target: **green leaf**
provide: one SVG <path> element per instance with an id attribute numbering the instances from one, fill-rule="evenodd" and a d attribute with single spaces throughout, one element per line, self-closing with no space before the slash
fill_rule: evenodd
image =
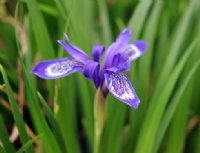
<path id="1" fill-rule="evenodd" d="M 33 144 L 35 141 L 39 140 L 42 136 L 43 135 L 39 135 L 34 137 L 33 138 L 25 143 L 16 153 L 23 153 L 27 151 Z"/>
<path id="2" fill-rule="evenodd" d="M 66 148 L 68 153 L 80 153 L 81 151 L 79 142 L 78 137 L 79 139 L 78 133 L 79 135 L 77 124 L 78 120 L 77 119 L 77 108 L 76 110 L 77 103 L 76 98 L 78 98 L 78 96 L 76 96 L 75 88 L 76 86 L 73 76 L 67 76 L 69 77 L 65 78 L 59 80 L 60 86 L 58 89 L 58 97 L 56 100 L 57 110 L 55 111 L 55 115 L 56 119 L 61 131 L 65 142 Z"/>
<path id="3" fill-rule="evenodd" d="M 191 84 L 191 80 L 193 77 L 193 76 L 198 68 L 200 64 L 200 61 L 197 61 L 196 64 L 194 64 L 189 72 L 187 72 L 187 75 L 177 90 L 177 91 L 174 97 L 171 101 L 171 102 L 166 111 L 160 124 L 157 134 L 157 138 L 154 146 L 153 153 L 156 153 L 157 151 L 158 150 L 168 126 L 173 117 L 176 110 L 179 104 L 179 103 L 183 103 L 183 102 L 185 98 L 185 94 L 183 93 L 186 93 L 191 90 L 188 90 L 188 84 Z M 182 116 L 181 119 L 187 118 Z M 179 130 L 181 128 L 174 128 Z M 173 139 L 169 141 L 174 141 Z M 177 133 L 175 136 L 177 137 Z M 186 102 L 189 101 L 188 99 Z M 183 112 L 182 115 L 184 115 Z M 169 145 L 170 147 L 172 146 L 170 145 Z M 180 99 L 182 98 L 183 100 Z M 178 125 L 177 127 L 179 127 Z"/>
<path id="4" fill-rule="evenodd" d="M 140 132 L 138 141 L 136 147 L 136 153 L 151 153 L 153 148 L 153 144 L 155 143 L 156 130 L 157 131 L 159 124 L 165 108 L 173 89 L 178 78 L 186 62 L 193 50 L 196 44 L 196 40 L 186 51 L 172 72 L 169 78 L 170 79 L 165 80 L 166 84 L 165 85 L 162 89 L 158 88 L 154 91 L 154 94 L 150 102 L 151 104 L 148 109 L 144 120 L 142 126 L 141 132 Z M 148 132 L 146 129 L 148 126 Z"/>
<path id="5" fill-rule="evenodd" d="M 25 125 L 22 115 L 19 110 L 18 107 L 17 103 L 14 97 L 13 92 L 10 85 L 6 74 L 1 64 L 0 66 L 0 70 L 2 74 L 4 82 L 5 82 L 5 84 L 8 94 L 7 92 L 8 96 L 9 102 L 12 109 L 13 116 L 16 124 L 17 126 L 18 131 L 19 129 L 19 135 L 21 140 L 23 144 L 30 139 L 26 131 L 25 126 Z M 33 152 L 33 146 L 31 146 L 28 151 L 29 152 Z"/>
<path id="6" fill-rule="evenodd" d="M 29 12 L 30 17 L 33 30 L 36 42 L 38 46 L 38 48 L 44 59 L 50 59 L 54 57 L 56 57 L 55 56 L 52 43 L 48 31 L 46 24 L 42 15 L 39 9 L 39 7 L 37 1 L 38 0 L 26 0 L 26 2 Z"/>
<path id="7" fill-rule="evenodd" d="M 136 8 L 133 13 L 129 22 L 128 27 L 134 30 L 133 40 L 137 39 L 141 33 L 142 30 L 145 22 L 146 17 L 152 4 L 152 1 L 150 0 L 142 0 L 141 2 L 140 0 Z"/>
<path id="8" fill-rule="evenodd" d="M 29 108 L 34 125 L 37 131 L 37 134 L 42 134 L 44 135 L 41 139 L 42 144 L 46 152 L 51 153 L 61 153 L 61 151 L 52 132 L 47 123 L 44 117 L 41 112 L 39 105 L 39 101 L 38 101 L 36 92 L 33 85 L 31 83 L 31 77 L 29 73 L 27 71 L 24 65 L 22 63 L 23 67 L 23 70 L 26 87 L 26 90 L 28 102 Z"/>
<path id="9" fill-rule="evenodd" d="M 108 12 L 105 0 L 97 0 L 99 9 L 100 21 L 101 21 L 103 26 L 102 27 L 102 36 L 103 34 L 102 38 L 104 39 L 102 39 L 105 45 L 107 45 L 111 43 L 112 41 L 112 33 L 111 31 L 109 17 Z"/>
<path id="10" fill-rule="evenodd" d="M 1 140 L 4 147 L 5 148 L 4 149 L 3 148 L 1 149 L 0 149 L 2 153 L 4 152 L 3 150 L 6 149 L 5 150 L 7 153 L 14 153 L 15 151 L 15 149 L 13 145 L 9 140 L 9 136 L 6 128 L 4 124 L 4 123 L 1 113 L 0 116 L 0 140 Z M 1 144 L 0 146 L 1 147 Z"/>
<path id="11" fill-rule="evenodd" d="M 37 93 L 40 101 L 45 110 L 46 114 L 47 112 L 47 117 L 50 124 L 52 128 L 56 139 L 60 147 L 61 148 L 63 153 L 66 153 L 67 152 L 65 146 L 64 140 L 58 125 L 55 118 L 53 113 L 49 107 L 40 93 L 39 92 Z"/>

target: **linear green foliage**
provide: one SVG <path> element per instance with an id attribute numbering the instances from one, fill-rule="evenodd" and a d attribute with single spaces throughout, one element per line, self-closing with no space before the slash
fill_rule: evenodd
<path id="1" fill-rule="evenodd" d="M 116 153 L 120 151 L 122 146 L 121 145 L 122 134 L 121 132 L 125 121 L 125 117 L 127 113 L 126 111 L 127 106 L 121 103 L 113 97 L 110 95 L 107 99 L 106 103 L 107 111 L 107 115 L 105 127 L 104 132 L 101 143 L 101 148 L 100 152 L 103 153 L 108 153 L 113 152 L 111 153 Z"/>
<path id="2" fill-rule="evenodd" d="M 156 153 L 161 143 L 165 133 L 166 133 L 167 128 L 169 125 L 170 121 L 171 121 L 174 114 L 179 104 L 183 102 L 181 99 L 181 98 L 185 98 L 184 93 L 186 93 L 188 90 L 188 84 L 191 84 L 191 80 L 193 77 L 193 76 L 198 68 L 200 63 L 200 61 L 197 61 L 190 71 L 188 71 L 188 74 L 183 81 L 177 90 L 177 92 L 173 99 L 172 99 L 170 104 L 165 113 L 159 127 L 156 138 L 157 138 L 155 143 L 154 148 L 152 152 L 155 153 Z M 183 118 L 182 116 L 181 118 Z"/>
<path id="3" fill-rule="evenodd" d="M 34 34 L 38 47 L 38 48 L 44 59 L 49 59 L 54 57 L 54 53 L 52 43 L 50 39 L 50 38 L 45 22 L 41 13 L 38 6 L 37 0 L 26 0 L 26 2 L 29 12 L 31 21 Z"/>
<path id="4" fill-rule="evenodd" d="M 133 40 L 138 38 L 141 33 L 142 29 L 144 25 L 147 14 L 152 4 L 152 1 L 150 0 L 142 0 L 141 2 L 140 0 L 136 8 L 133 13 L 129 22 L 128 27 L 134 30 Z"/>
<path id="5" fill-rule="evenodd" d="M 112 34 L 110 24 L 108 12 L 105 0 L 97 0 L 99 8 L 99 12 L 100 18 L 101 21 L 103 26 L 102 29 L 102 34 L 103 36 L 102 35 L 103 44 L 107 45 L 111 43 L 112 39 Z"/>
<path id="6" fill-rule="evenodd" d="M 140 91 L 142 91 L 143 92 L 138 94 L 141 96 L 141 101 L 145 101 L 145 97 L 147 99 L 147 95 L 149 88 L 149 83 L 151 75 L 150 76 L 151 70 L 153 53 L 154 53 L 153 49 L 153 45 L 156 40 L 156 32 L 159 19 L 160 19 L 161 13 L 163 6 L 163 2 L 162 2 L 159 1 L 154 4 L 153 3 L 152 9 L 150 13 L 149 17 L 146 24 L 145 23 L 144 32 L 144 37 L 143 35 L 144 40 L 148 43 L 148 50 L 144 56 L 140 59 L 139 60 L 139 66 L 138 71 L 139 75 Z"/>
<path id="7" fill-rule="evenodd" d="M 6 152 L 2 147 L 0 144 L 0 153 L 6 153 Z"/>
<path id="8" fill-rule="evenodd" d="M 170 46 L 167 50 L 168 54 L 167 55 L 166 61 L 165 59 L 164 63 L 160 64 L 161 65 L 160 70 L 161 68 L 160 72 L 157 73 L 159 74 L 155 74 L 157 80 L 155 83 L 155 88 L 161 88 L 166 79 L 174 66 L 181 50 L 181 45 L 182 47 L 185 39 L 186 37 L 187 39 L 187 30 L 192 20 L 192 15 L 195 13 L 196 9 L 196 2 L 195 0 L 191 1 L 191 2 L 186 10 L 185 14 L 182 17 L 179 23 L 176 28 L 173 36 L 171 39 Z"/>
<path id="9" fill-rule="evenodd" d="M 30 110 L 29 108 L 33 121 L 34 125 L 38 133 L 38 134 L 42 134 L 44 135 L 41 139 L 41 141 L 46 152 L 51 153 L 60 153 L 61 151 L 56 141 L 56 140 L 47 124 L 47 123 L 44 118 L 40 110 L 39 103 L 36 93 L 33 87 L 34 87 L 31 83 L 31 78 L 26 69 L 24 65 L 23 66 L 23 70 L 25 82 L 26 86 L 27 96 L 29 106 Z"/>
<path id="10" fill-rule="evenodd" d="M 152 5 L 152 9 L 149 15 L 149 17 L 145 26 L 144 37 L 143 35 L 144 40 L 148 43 L 148 50 L 146 54 L 140 59 L 139 58 L 138 73 L 138 79 L 139 85 L 137 92 L 141 100 L 140 109 L 136 111 L 131 111 L 130 117 L 131 116 L 130 120 L 132 135 L 131 133 L 131 138 L 135 140 L 129 140 L 135 142 L 136 139 L 138 135 L 138 130 L 140 130 L 139 126 L 140 127 L 142 122 L 141 121 L 143 118 L 145 112 L 146 106 L 146 102 L 149 95 L 149 90 L 151 75 L 151 65 L 153 53 L 153 45 L 155 41 L 155 35 L 157 27 L 157 24 L 160 18 L 160 12 L 162 8 L 162 2 L 157 2 Z M 131 144 L 129 145 L 130 149 L 129 149 L 131 153 L 134 147 L 134 145 L 132 142 L 132 146 Z"/>
<path id="11" fill-rule="evenodd" d="M 41 103 L 44 108 L 46 113 L 47 113 L 47 118 L 52 128 L 56 139 L 58 143 L 58 144 L 62 150 L 63 153 L 66 153 L 67 152 L 66 149 L 64 142 L 64 140 L 61 133 L 60 129 L 56 121 L 53 113 L 49 107 L 40 93 L 38 91 L 38 96 Z"/>
<path id="12" fill-rule="evenodd" d="M 155 137 L 158 126 L 166 105 L 174 87 L 177 80 L 186 62 L 193 50 L 196 44 L 196 40 L 186 51 L 172 72 L 170 78 L 166 80 L 166 83 L 161 92 L 161 89 L 157 89 L 154 93 L 154 97 L 151 100 L 151 105 L 150 105 L 145 117 L 144 121 L 142 125 L 141 133 L 140 133 L 135 152 L 138 153 L 143 153 L 143 152 L 147 153 L 151 153 L 153 148 L 153 145 L 155 141 Z M 148 127 L 148 131 L 147 132 L 146 127 Z"/>
<path id="13" fill-rule="evenodd" d="M 14 147 L 12 143 L 11 145 L 11 142 L 9 140 L 9 136 L 5 126 L 4 123 L 1 113 L 0 115 L 0 140 L 1 140 L 4 147 L 5 148 L 0 149 L 2 153 L 3 151 L 4 153 L 4 149 L 5 149 L 5 152 L 10 153 L 14 153 L 15 152 L 15 148 Z M 0 146 L 1 148 L 1 144 Z"/>
<path id="14" fill-rule="evenodd" d="M 33 144 L 34 142 L 40 139 L 41 136 L 42 138 L 42 135 L 37 135 L 39 136 L 36 136 L 30 140 L 25 143 L 16 153 L 23 153 L 27 151 Z"/>
<path id="15" fill-rule="evenodd" d="M 78 84 L 83 88 L 80 88 L 78 89 L 79 93 L 79 95 L 83 95 L 80 102 L 83 110 L 83 118 L 82 120 L 86 134 L 88 138 L 88 141 L 90 150 L 93 150 L 93 146 L 94 130 L 94 126 L 93 103 L 93 96 L 91 96 L 91 94 L 89 86 L 87 85 L 88 81 L 89 80 L 86 80 L 82 77 L 79 76 L 77 79 L 78 80 Z"/>
<path id="16" fill-rule="evenodd" d="M 76 86 L 75 83 L 73 76 L 69 76 L 66 78 L 64 78 L 60 80 L 60 86 L 58 89 L 58 96 L 56 104 L 57 102 L 58 109 L 55 113 L 58 124 L 60 128 L 65 142 L 66 148 L 68 153 L 72 153 L 76 152 L 77 153 L 81 152 L 80 149 L 78 138 L 78 134 L 77 119 L 76 113 L 77 115 L 76 104 L 77 106 L 76 99 L 75 86 Z"/>
<path id="17" fill-rule="evenodd" d="M 5 84 L 8 94 L 7 92 L 8 96 L 9 102 L 12 109 L 13 116 L 18 129 L 19 130 L 20 138 L 23 144 L 27 142 L 30 139 L 26 131 L 25 127 L 25 123 L 24 123 L 22 115 L 19 110 L 18 107 L 17 103 L 14 97 L 14 95 L 9 82 L 6 74 L 1 64 L 0 66 L 0 70 L 2 74 L 4 82 L 5 82 Z M 33 146 L 31 146 L 27 152 L 33 152 Z"/>
<path id="18" fill-rule="evenodd" d="M 195 145 L 194 153 L 199 153 L 200 151 L 200 145 L 199 147 L 200 141 L 200 124 L 198 127 L 197 135 L 197 139 Z"/>
<path id="19" fill-rule="evenodd" d="M 187 131 L 188 115 L 188 109 L 190 102 L 191 95 L 193 90 L 193 84 L 189 84 L 187 91 L 184 92 L 184 97 L 181 97 L 181 103 L 179 103 L 178 107 L 175 113 L 169 128 L 167 135 L 168 140 L 165 144 L 169 147 L 166 148 L 166 153 L 182 153 L 184 148 L 185 140 L 185 139 L 187 135 Z M 180 128 L 175 128 L 178 127 Z"/>

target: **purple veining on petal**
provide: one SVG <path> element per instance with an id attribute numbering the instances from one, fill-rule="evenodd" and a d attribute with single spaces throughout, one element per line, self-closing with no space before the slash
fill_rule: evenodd
<path id="1" fill-rule="evenodd" d="M 85 64 L 83 68 L 83 73 L 85 77 L 90 79 L 93 80 L 94 83 L 97 88 L 99 85 L 99 73 L 100 65 L 96 62 L 92 60 L 88 60 Z"/>
<path id="2" fill-rule="evenodd" d="M 92 53 L 94 61 L 99 62 L 101 56 L 104 52 L 105 51 L 105 47 L 102 45 L 94 45 L 92 49 Z"/>
<path id="3" fill-rule="evenodd" d="M 85 63 L 88 59 L 89 61 L 89 59 L 88 55 L 84 53 L 81 49 L 75 46 L 70 44 L 69 39 L 67 35 L 65 35 L 66 39 L 66 41 L 60 40 L 58 40 L 58 43 L 62 45 L 66 52 L 77 60 L 83 63 Z"/>
<path id="4" fill-rule="evenodd" d="M 83 64 L 73 58 L 61 58 L 63 59 L 49 60 L 43 61 L 38 63 L 32 70 L 32 74 L 33 73 L 41 78 L 46 79 L 54 79 L 61 78 L 78 71 L 82 71 L 83 67 Z"/>
<path id="5" fill-rule="evenodd" d="M 130 106 L 135 109 L 137 109 L 140 102 L 140 101 L 135 92 L 130 82 L 130 81 L 127 76 L 124 75 L 119 73 L 115 73 L 110 71 L 108 71 L 104 74 L 105 78 L 105 82 L 108 89 L 116 98 L 122 101 Z"/>
<path id="6" fill-rule="evenodd" d="M 114 67 L 118 69 L 116 72 L 121 72 L 128 71 L 130 68 L 130 63 L 128 55 L 123 53 L 118 53 L 120 54 L 116 54 L 113 59 L 112 63 L 112 67 Z"/>

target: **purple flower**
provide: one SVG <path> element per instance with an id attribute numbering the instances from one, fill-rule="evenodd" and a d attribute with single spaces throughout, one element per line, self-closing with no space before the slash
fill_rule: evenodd
<path id="1" fill-rule="evenodd" d="M 101 88 L 105 95 L 109 92 L 118 99 L 132 107 L 132 108 L 137 109 L 138 105 L 140 101 L 134 90 L 128 77 L 121 73 L 129 70 L 132 61 L 143 55 L 147 48 L 146 43 L 142 40 L 138 40 L 132 43 L 129 43 L 131 39 L 131 35 L 132 31 L 129 29 L 124 29 L 119 35 L 114 43 L 113 43 L 107 48 L 105 53 L 105 47 L 101 45 L 94 45 L 92 49 L 92 53 L 93 59 L 90 59 L 88 55 L 83 51 L 77 47 L 71 44 L 67 35 L 65 35 L 67 41 L 58 40 L 58 43 L 60 43 L 68 54 L 72 57 L 68 58 L 64 58 L 60 59 L 50 60 L 43 61 L 39 63 L 32 69 L 32 73 L 33 73 L 41 78 L 46 79 L 55 79 L 64 77 L 75 72 L 81 72 L 87 78 L 91 79 L 94 83 L 97 88 Z M 104 55 L 104 58 L 100 67 L 99 61 L 102 55 Z M 104 88 L 106 84 L 106 89 Z"/>

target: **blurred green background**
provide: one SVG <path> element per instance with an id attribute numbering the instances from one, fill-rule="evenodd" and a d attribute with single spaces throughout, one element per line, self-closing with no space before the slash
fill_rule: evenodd
<path id="1" fill-rule="evenodd" d="M 194 0 L 107 0 L 0 0 L 0 117 L 0 153 L 25 153 L 93 153 L 94 122 L 93 113 L 93 101 L 95 93 L 95 89 L 91 81 L 86 79 L 79 73 L 57 80 L 43 80 L 36 77 L 30 72 L 33 66 L 38 62 L 45 59 L 51 59 L 68 56 L 57 42 L 58 39 L 64 39 L 64 33 L 68 34 L 72 43 L 81 48 L 91 56 L 92 45 L 100 43 L 108 47 L 123 28 L 128 27 L 134 30 L 132 40 L 143 39 L 148 43 L 148 50 L 146 54 L 132 64 L 132 69 L 127 75 L 131 78 L 132 84 L 141 100 L 139 108 L 134 110 L 109 95 L 106 102 L 107 110 L 107 117 L 101 140 L 99 153 L 200 153 L 200 34 L 200 0 Z"/>

